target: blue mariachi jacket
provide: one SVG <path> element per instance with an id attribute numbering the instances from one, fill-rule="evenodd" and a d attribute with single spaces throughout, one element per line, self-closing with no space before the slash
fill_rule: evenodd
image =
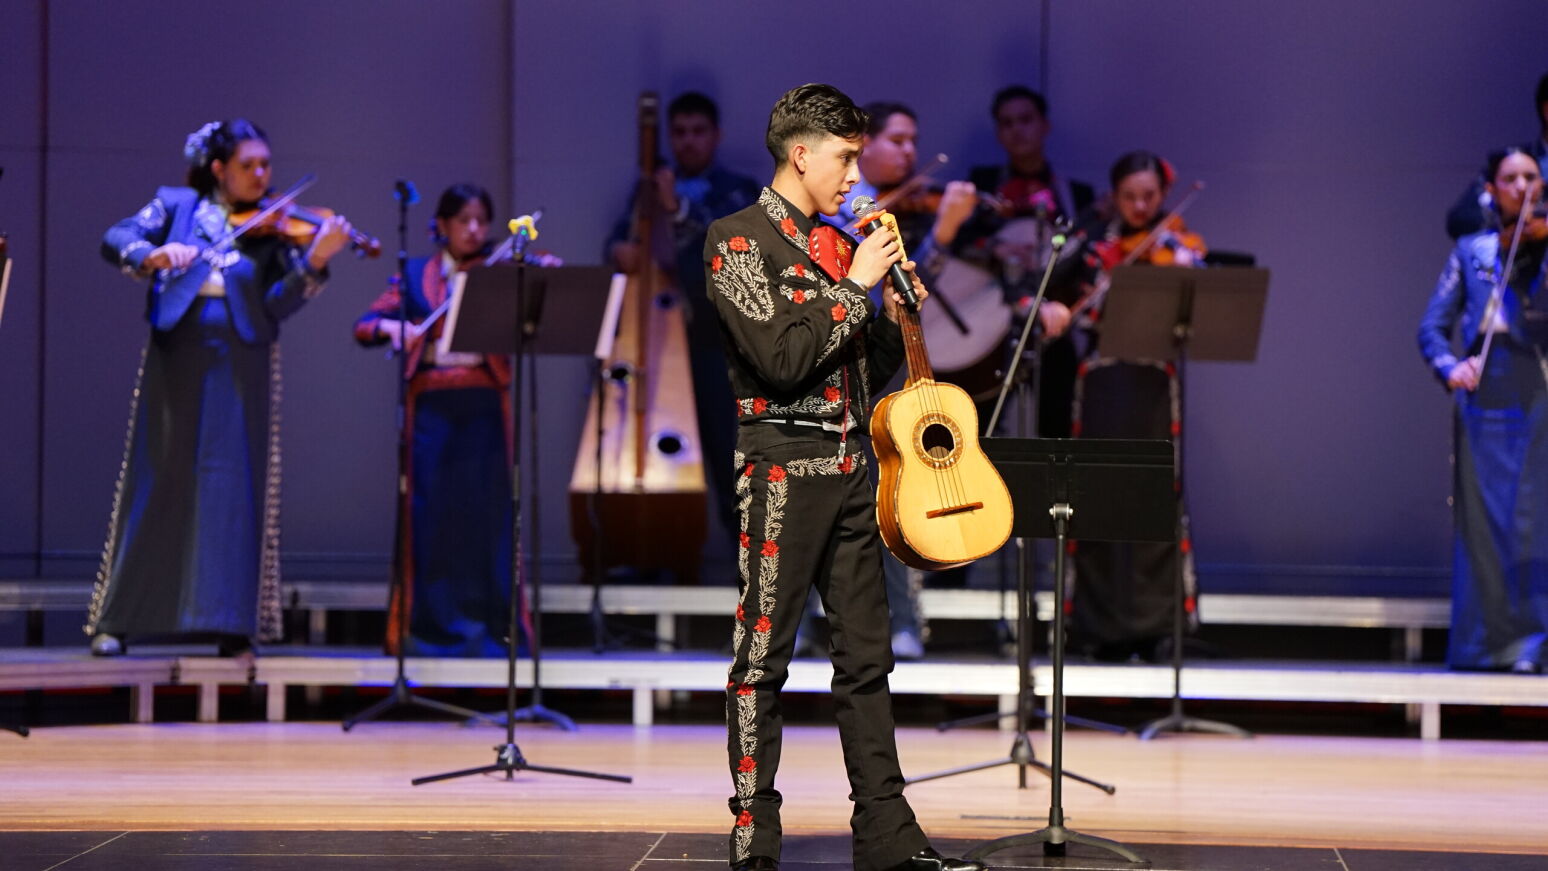
<path id="1" fill-rule="evenodd" d="M 1459 362 L 1452 345 L 1459 318 L 1463 353 L 1471 353 L 1481 341 L 1482 320 L 1493 290 L 1495 274 L 1503 254 L 1498 230 L 1487 230 L 1462 237 L 1456 244 L 1438 281 L 1420 324 L 1417 338 L 1421 353 L 1436 376 L 1444 382 L 1449 370 Z M 1507 291 L 1503 297 L 1502 316 L 1512 339 L 1524 345 L 1531 344 L 1523 323 L 1521 303 L 1517 293 Z M 1517 266 L 1524 265 L 1519 254 Z"/>
<path id="2" fill-rule="evenodd" d="M 247 344 L 271 344 L 278 336 L 278 324 L 323 288 L 328 271 L 313 272 L 299 249 L 277 237 L 243 237 L 224 255 L 211 255 L 223 262 L 227 301 L 234 331 Z M 153 200 L 136 214 L 115 224 L 105 233 L 101 250 L 104 258 L 133 276 L 145 276 L 143 261 L 156 247 L 173 242 L 206 247 L 227 231 L 225 209 L 188 187 L 161 187 Z M 214 267 L 208 258 L 200 257 L 182 274 L 172 275 L 163 269 L 152 276 L 147 299 L 147 319 L 156 330 L 171 331 L 188 310 Z"/>

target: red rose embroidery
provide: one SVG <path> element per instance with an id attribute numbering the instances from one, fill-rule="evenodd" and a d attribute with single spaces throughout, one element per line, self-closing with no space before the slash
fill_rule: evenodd
<path id="1" fill-rule="evenodd" d="M 720 271 L 723 265 L 723 258 L 719 255 L 717 255 L 712 258 L 711 265 L 712 271 L 716 272 Z"/>
<path id="2" fill-rule="evenodd" d="M 777 555 L 779 551 L 777 543 L 773 540 L 769 540 L 764 542 L 760 555 L 767 557 L 772 557 Z"/>
<path id="3" fill-rule="evenodd" d="M 751 249 L 745 237 L 737 236 L 730 239 L 728 244 L 729 250 L 740 252 L 745 252 Z"/>
<path id="4" fill-rule="evenodd" d="M 854 463 L 853 462 L 853 457 L 847 456 L 840 462 L 838 467 L 841 473 L 845 473 L 846 474 L 852 471 Z"/>
<path id="5" fill-rule="evenodd" d="M 750 535 L 743 531 L 740 535 L 740 544 L 742 548 L 746 549 L 750 547 Z M 739 610 L 738 619 L 741 619 L 741 614 Z"/>
<path id="6" fill-rule="evenodd" d="M 754 627 L 755 632 L 765 633 L 770 631 L 772 627 L 771 619 L 764 615 L 759 618 Z"/>
<path id="7" fill-rule="evenodd" d="M 753 414 L 762 414 L 766 412 L 768 404 L 767 400 L 763 398 L 755 398 L 753 401 Z"/>
<path id="8" fill-rule="evenodd" d="M 745 696 L 752 695 L 755 691 L 753 687 L 746 684 L 740 684 L 737 689 L 737 696 Z"/>
<path id="9" fill-rule="evenodd" d="M 738 770 L 743 773 L 750 773 L 756 769 L 756 762 L 751 756 L 745 756 L 741 758 L 738 766 Z"/>
<path id="10" fill-rule="evenodd" d="M 780 221 L 780 228 L 785 235 L 794 237 L 796 233 L 796 225 L 792 218 L 786 217 Z"/>
<path id="11" fill-rule="evenodd" d="M 738 815 L 736 822 L 736 826 L 741 827 L 746 827 L 751 826 L 753 822 L 751 812 L 744 810 Z"/>
<path id="12" fill-rule="evenodd" d="M 824 389 L 824 397 L 827 402 L 838 402 L 841 396 L 840 390 L 837 387 L 829 386 Z"/>
<path id="13" fill-rule="evenodd" d="M 785 469 L 781 466 L 775 465 L 770 468 L 768 478 L 772 482 L 779 482 L 785 480 L 787 474 Z"/>
<path id="14" fill-rule="evenodd" d="M 793 293 L 793 301 L 797 303 L 804 303 L 806 300 L 806 295 L 804 290 L 797 289 Z"/>
<path id="15" fill-rule="evenodd" d="M 739 604 L 736 611 L 736 619 L 739 623 L 745 619 L 745 605 Z"/>
<path id="16" fill-rule="evenodd" d="M 832 317 L 835 322 L 841 322 L 845 320 L 847 313 L 847 309 L 840 303 L 836 303 L 831 310 Z"/>
<path id="17" fill-rule="evenodd" d="M 754 467 L 754 463 L 748 463 L 745 468 L 744 473 L 744 477 L 750 477 L 753 475 Z"/>
<path id="18" fill-rule="evenodd" d="M 798 263 L 793 266 L 794 271 L 797 276 L 805 277 L 806 273 L 804 265 Z"/>

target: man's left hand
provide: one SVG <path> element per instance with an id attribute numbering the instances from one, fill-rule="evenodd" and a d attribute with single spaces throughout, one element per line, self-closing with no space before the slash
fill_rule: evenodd
<path id="1" fill-rule="evenodd" d="M 906 305 L 902 297 L 892 285 L 889 278 L 886 282 L 887 293 L 884 299 L 884 314 L 895 323 L 900 322 L 900 316 Z M 918 302 L 916 308 L 922 306 L 929 293 L 918 276 L 915 272 L 915 261 L 904 261 L 901 265 L 911 278 L 913 290 Z"/>

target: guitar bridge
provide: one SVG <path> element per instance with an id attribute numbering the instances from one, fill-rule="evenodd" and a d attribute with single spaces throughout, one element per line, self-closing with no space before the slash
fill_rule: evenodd
<path id="1" fill-rule="evenodd" d="M 972 502 L 972 503 L 932 510 L 926 512 L 926 518 L 931 519 L 976 510 L 984 507 L 983 502 Z"/>

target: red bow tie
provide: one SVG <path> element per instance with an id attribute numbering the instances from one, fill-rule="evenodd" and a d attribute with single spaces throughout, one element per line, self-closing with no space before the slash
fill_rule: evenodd
<path id="1" fill-rule="evenodd" d="M 842 237 L 837 228 L 819 221 L 809 236 L 809 256 L 833 281 L 839 281 L 846 276 L 852 260 L 852 245 Z"/>

